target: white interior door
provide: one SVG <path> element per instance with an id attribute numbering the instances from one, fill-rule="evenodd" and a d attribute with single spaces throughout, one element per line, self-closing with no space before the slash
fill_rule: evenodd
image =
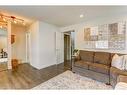
<path id="1" fill-rule="evenodd" d="M 64 62 L 64 56 L 63 58 L 64 52 L 64 40 L 63 36 L 64 36 L 62 32 L 56 32 L 55 35 L 56 40 L 55 38 L 56 45 L 55 49 L 56 53 L 56 63 L 59 64 L 63 62 Z"/>

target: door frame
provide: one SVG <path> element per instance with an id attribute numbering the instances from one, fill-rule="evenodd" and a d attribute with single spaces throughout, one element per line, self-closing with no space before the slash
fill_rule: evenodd
<path id="1" fill-rule="evenodd" d="M 68 40 L 69 40 L 69 45 L 68 46 L 69 46 L 69 49 L 67 49 L 67 53 L 69 51 L 69 53 L 66 54 L 67 57 L 67 59 L 65 60 L 65 39 L 64 39 L 64 61 L 71 60 L 71 35 L 70 34 L 64 33 L 64 38 L 66 34 L 67 36 L 69 36 L 69 39 Z M 68 44 L 66 43 L 66 44 Z M 67 48 L 68 48 L 68 47 Z"/>
<path id="2" fill-rule="evenodd" d="M 74 50 L 75 46 L 75 30 L 71 30 L 63 32 L 64 34 L 69 33 L 70 33 L 70 59 L 71 61 L 71 57 L 73 52 L 72 47 Z M 74 32 L 73 37 L 74 35 L 74 39 L 72 36 L 72 32 Z M 72 45 L 72 38 L 74 42 L 73 43 Z M 71 46 L 74 45 L 73 47 Z M 64 35 L 63 34 L 63 36 L 64 36 Z M 63 42 L 63 44 L 64 44 L 64 43 Z M 63 46 L 64 48 L 64 45 Z"/>

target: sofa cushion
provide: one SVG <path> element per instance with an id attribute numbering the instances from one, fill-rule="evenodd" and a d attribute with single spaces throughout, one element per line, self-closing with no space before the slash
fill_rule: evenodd
<path id="1" fill-rule="evenodd" d="M 123 62 L 124 56 L 120 56 L 116 54 L 115 54 L 112 59 L 111 66 L 115 67 L 121 70 L 124 69 L 123 66 Z"/>
<path id="2" fill-rule="evenodd" d="M 127 83 L 127 76 L 123 75 L 119 75 L 117 78 L 117 84 L 119 82 L 123 82 Z"/>
<path id="3" fill-rule="evenodd" d="M 79 53 L 81 60 L 89 62 L 93 62 L 94 52 L 90 51 L 88 51 L 80 50 L 80 53 Z"/>
<path id="4" fill-rule="evenodd" d="M 116 80 L 118 79 L 116 78 L 120 75 L 124 75 L 127 76 L 127 71 L 121 70 L 114 67 L 111 67 L 110 70 L 110 77 Z"/>
<path id="5" fill-rule="evenodd" d="M 111 61 L 110 56 L 111 56 L 110 53 L 102 52 L 95 52 L 94 59 L 94 63 L 98 63 L 103 64 L 109 66 L 110 66 Z"/>
<path id="6" fill-rule="evenodd" d="M 110 68 L 110 67 L 102 64 L 94 63 L 89 65 L 89 70 L 90 70 L 100 73 L 107 74 L 108 76 Z"/>
<path id="7" fill-rule="evenodd" d="M 83 61 L 79 61 L 75 62 L 74 66 L 80 67 L 81 68 L 88 69 L 89 64 L 93 64 L 92 63 Z"/>
<path id="8" fill-rule="evenodd" d="M 111 61 L 113 57 L 115 54 L 116 54 L 120 56 L 125 55 L 125 54 L 113 53 L 111 53 Z"/>

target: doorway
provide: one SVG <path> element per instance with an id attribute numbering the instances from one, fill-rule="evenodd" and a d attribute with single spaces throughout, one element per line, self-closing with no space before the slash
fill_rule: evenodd
<path id="1" fill-rule="evenodd" d="M 64 34 L 64 61 L 69 61 L 70 59 L 71 54 L 70 51 L 71 50 L 70 45 L 71 47 L 70 39 L 70 35 L 68 34 Z"/>
<path id="2" fill-rule="evenodd" d="M 64 63 L 65 67 L 67 67 L 71 69 L 72 66 L 71 61 L 71 57 L 73 53 L 74 47 L 74 31 L 67 31 L 69 32 L 64 32 Z"/>
<path id="3" fill-rule="evenodd" d="M 8 69 L 7 66 L 8 59 L 7 56 L 7 31 L 6 26 L 5 28 L 2 24 L 0 30 L 0 72 Z"/>

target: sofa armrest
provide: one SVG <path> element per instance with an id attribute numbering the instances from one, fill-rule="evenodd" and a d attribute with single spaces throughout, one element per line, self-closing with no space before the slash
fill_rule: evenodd
<path id="1" fill-rule="evenodd" d="M 127 76 L 123 75 L 119 75 L 117 78 L 117 84 L 119 82 L 123 82 L 127 83 Z"/>
<path id="2" fill-rule="evenodd" d="M 116 90 L 127 90 L 127 83 L 123 82 L 120 82 L 116 84 L 115 89 Z"/>

